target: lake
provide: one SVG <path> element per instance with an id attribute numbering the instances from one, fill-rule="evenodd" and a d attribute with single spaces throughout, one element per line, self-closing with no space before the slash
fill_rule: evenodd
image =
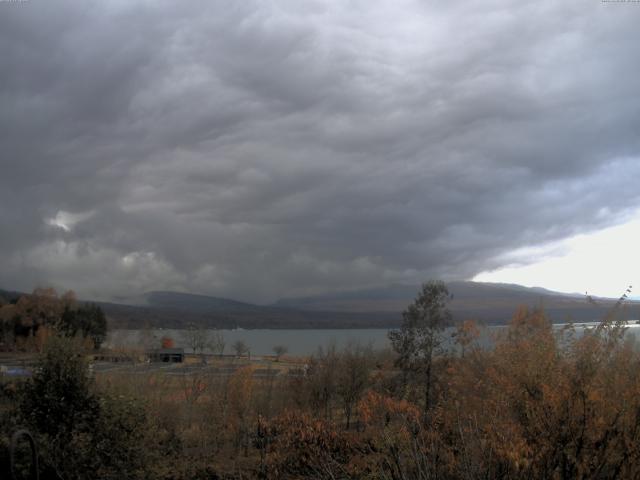
<path id="1" fill-rule="evenodd" d="M 313 353 L 320 347 L 326 348 L 334 343 L 339 350 L 351 342 L 362 345 L 370 345 L 375 349 L 384 349 L 390 347 L 387 335 L 390 329 L 258 329 L 249 330 L 237 329 L 235 330 L 218 330 L 223 336 L 226 344 L 225 353 L 229 354 L 233 352 L 232 346 L 234 342 L 241 340 L 249 347 L 252 355 L 273 355 L 273 346 L 280 345 L 285 346 L 291 355 L 309 355 Z M 188 331 L 171 329 L 153 329 L 149 330 L 114 330 L 110 332 L 104 346 L 108 348 L 123 346 L 134 347 L 150 343 L 159 346 L 161 337 L 169 337 L 173 339 L 176 347 L 184 347 L 188 353 Z M 480 340 L 480 345 L 489 346 L 492 342 L 492 335 L 506 327 L 500 326 L 492 326 L 483 329 L 483 334 Z M 574 324 L 578 335 L 585 329 L 592 328 L 598 324 L 594 322 Z M 640 326 L 634 321 L 628 325 L 628 333 L 637 337 L 634 332 L 640 332 Z M 565 324 L 557 324 L 553 327 L 560 333 Z"/>

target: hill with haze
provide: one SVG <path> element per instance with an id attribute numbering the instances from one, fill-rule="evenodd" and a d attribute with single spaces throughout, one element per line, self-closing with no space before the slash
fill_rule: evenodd
<path id="1" fill-rule="evenodd" d="M 219 297 L 178 292 L 154 291 L 113 302 L 96 302 L 104 309 L 112 328 L 139 328 L 146 326 L 177 328 L 195 324 L 216 328 L 390 328 L 399 326 L 402 320 L 401 312 L 416 298 L 419 286 L 396 284 L 382 287 L 329 293 L 312 296 L 281 299 L 270 305 L 260 305 Z M 453 296 L 449 306 L 455 320 L 475 319 L 484 324 L 506 324 L 519 306 L 542 307 L 554 323 L 596 321 L 604 317 L 615 304 L 616 299 L 597 298 L 593 304 L 583 295 L 554 292 L 543 288 L 531 288 L 518 285 L 459 281 L 446 284 Z M 630 319 L 640 318 L 640 302 L 628 302 L 624 315 Z M 15 298 L 19 293 L 0 290 L 0 295 L 7 299 Z"/>
<path id="2" fill-rule="evenodd" d="M 235 312 L 248 312 L 261 310 L 263 307 L 249 303 L 239 301 L 230 299 L 211 296 L 187 293 L 166 291 L 150 291 L 138 297 L 126 299 L 123 303 L 132 305 L 156 308 L 165 308 L 186 310 L 196 312 L 209 312 L 214 311 Z"/>
<path id="3" fill-rule="evenodd" d="M 528 287 L 512 284 L 455 281 L 447 284 L 452 297 L 449 307 L 455 319 L 472 318 L 491 324 L 502 324 L 507 322 L 519 306 L 542 307 L 555 323 L 593 321 L 603 317 L 614 305 L 617 299 L 597 298 L 596 305 L 588 301 L 585 295 L 556 292 L 538 287 Z M 386 287 L 339 292 L 328 294 L 278 300 L 274 305 L 281 307 L 293 308 L 309 311 L 327 311 L 362 313 L 385 312 L 399 315 L 415 297 L 419 290 L 418 286 L 396 284 Z M 640 302 L 629 302 L 630 309 L 627 313 L 630 318 L 638 318 L 640 313 Z"/>
<path id="4" fill-rule="evenodd" d="M 218 297 L 176 292 L 149 292 L 139 297 L 127 299 L 128 305 L 116 304 L 101 304 L 115 325 L 131 327 L 145 323 L 168 327 L 180 327 L 192 322 L 220 328 L 379 328 L 398 327 L 401 322 L 401 312 L 415 299 L 420 286 L 395 284 L 373 288 L 334 292 L 319 295 L 281 299 L 270 305 L 260 305 Z M 538 287 L 531 288 L 513 284 L 506 284 L 459 281 L 446 284 L 453 296 L 449 306 L 456 321 L 471 318 L 487 324 L 506 324 L 520 305 L 543 307 L 554 323 L 594 321 L 604 317 L 615 303 L 616 299 L 596 299 L 596 305 L 589 303 L 584 295 L 559 293 Z M 640 318 L 640 303 L 630 302 L 626 318 Z"/>

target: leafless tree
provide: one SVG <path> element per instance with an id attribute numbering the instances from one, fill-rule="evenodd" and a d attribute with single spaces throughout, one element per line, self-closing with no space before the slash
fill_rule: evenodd
<path id="1" fill-rule="evenodd" d="M 337 392 L 342 401 L 342 405 L 346 420 L 346 428 L 349 429 L 354 410 L 363 393 L 368 386 L 373 353 L 371 347 L 366 347 L 356 344 L 348 344 L 340 355 L 337 382 Z"/>
<path id="2" fill-rule="evenodd" d="M 317 412 L 324 411 L 325 418 L 331 420 L 332 406 L 335 399 L 337 386 L 337 376 L 339 361 L 339 356 L 335 345 L 331 344 L 327 349 L 319 348 L 316 354 L 311 357 L 308 369 L 308 381 L 311 404 Z"/>
<path id="3" fill-rule="evenodd" d="M 200 355 L 203 363 L 206 363 L 206 353 L 208 349 L 215 354 L 222 355 L 225 347 L 224 339 L 222 333 L 217 330 L 213 331 L 196 325 L 192 323 L 182 333 L 183 340 L 188 348 L 190 348 L 195 355 Z"/>
<path id="4" fill-rule="evenodd" d="M 282 356 L 285 355 L 288 351 L 287 347 L 283 345 L 278 345 L 273 347 L 273 352 L 275 353 L 276 357 L 276 361 L 279 361 Z"/>
<path id="5" fill-rule="evenodd" d="M 249 348 L 246 343 L 242 340 L 237 340 L 239 341 L 234 342 L 233 346 L 232 346 L 235 352 L 237 357 L 241 357 L 246 355 L 250 355 L 250 351 Z"/>
<path id="6" fill-rule="evenodd" d="M 223 334 L 220 330 L 215 330 L 210 332 L 209 342 L 208 345 L 213 354 L 217 355 L 222 356 L 224 352 L 226 344 Z"/>

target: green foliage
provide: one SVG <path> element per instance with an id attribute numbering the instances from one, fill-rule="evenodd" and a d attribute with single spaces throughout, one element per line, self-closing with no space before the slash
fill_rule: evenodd
<path id="1" fill-rule="evenodd" d="M 398 356 L 398 365 L 403 368 L 414 370 L 426 367 L 430 362 L 433 354 L 440 345 L 442 340 L 440 333 L 451 323 L 452 317 L 446 306 L 450 297 L 446 285 L 438 280 L 424 283 L 420 293 L 414 301 L 403 313 L 403 322 L 400 330 L 391 331 L 388 336 Z"/>
<path id="2" fill-rule="evenodd" d="M 72 433 L 87 423 L 91 417 L 95 416 L 98 405 L 91 391 L 91 381 L 86 360 L 80 348 L 75 342 L 55 336 L 48 343 L 45 350 L 40 358 L 33 376 L 23 387 L 21 394 L 20 408 L 23 418 L 33 425 L 43 434 L 54 436 L 65 442 Z"/>
<path id="3" fill-rule="evenodd" d="M 58 331 L 69 337 L 80 335 L 84 338 L 91 338 L 94 343 L 94 348 L 98 349 L 106 338 L 107 328 L 106 318 L 101 308 L 94 304 L 87 304 L 74 309 L 66 306 L 56 326 Z"/>
<path id="4" fill-rule="evenodd" d="M 91 444 L 91 449 L 88 453 L 94 458 L 96 475 L 92 478 L 108 479 L 144 478 L 146 469 L 154 453 L 150 445 L 149 432 L 147 424 L 147 415 L 143 405 L 135 399 L 106 395 L 100 398 L 99 413 L 94 422 L 94 431 Z"/>
<path id="5" fill-rule="evenodd" d="M 403 321 L 401 329 L 389 332 L 389 338 L 393 348 L 398 356 L 396 364 L 407 375 L 423 374 L 423 381 L 425 400 L 425 411 L 429 409 L 431 401 L 430 396 L 431 392 L 433 357 L 441 345 L 442 341 L 441 332 L 451 324 L 452 316 L 447 307 L 447 303 L 450 298 L 448 290 L 444 282 L 440 281 L 430 281 L 422 285 L 421 291 L 416 299 L 403 313 Z"/>
<path id="6" fill-rule="evenodd" d="M 86 360 L 79 345 L 72 340 L 55 336 L 48 343 L 32 378 L 23 385 L 18 396 L 18 412 L 21 419 L 37 435 L 44 467 L 44 478 L 110 479 L 131 478 L 141 478 L 148 454 L 145 448 L 144 438 L 147 434 L 146 414 L 142 405 L 130 399 L 98 395 L 95 391 Z"/>
<path id="7" fill-rule="evenodd" d="M 94 304 L 78 304 L 74 293 L 70 291 L 60 296 L 52 288 L 44 289 L 38 288 L 30 295 L 24 295 L 18 298 L 16 302 L 4 305 L 0 301 L 0 342 L 11 348 L 17 348 L 23 350 L 40 350 L 45 339 L 54 331 L 68 337 L 80 336 L 92 340 L 94 348 L 98 349 L 106 338 L 107 328 L 106 316 L 100 307 Z"/>

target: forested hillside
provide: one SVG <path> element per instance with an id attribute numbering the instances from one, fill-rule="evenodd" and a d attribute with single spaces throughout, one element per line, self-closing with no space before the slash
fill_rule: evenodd
<path id="1" fill-rule="evenodd" d="M 393 351 L 377 352 L 355 343 L 340 350 L 330 348 L 300 360 L 281 354 L 257 364 L 243 358 L 211 359 L 211 363 L 159 369 L 144 363 L 98 371 L 91 369 L 89 351 L 79 336 L 54 335 L 46 340 L 32 377 L 17 380 L 0 377 L 0 464 L 7 469 L 8 433 L 27 426 L 34 436 L 38 450 L 41 479 L 115 480 L 230 480 L 235 479 L 316 480 L 547 479 L 631 479 L 640 476 L 640 353 L 618 315 L 627 301 L 622 297 L 595 329 L 578 336 L 570 327 L 559 336 L 542 310 L 520 307 L 491 349 L 480 348 L 481 327 L 471 321 L 455 324 L 452 345 L 443 341 L 444 328 L 452 325 L 445 284 L 430 282 L 404 310 L 400 329 L 389 333 Z M 28 472 L 28 456 L 17 456 L 16 470 Z"/>

